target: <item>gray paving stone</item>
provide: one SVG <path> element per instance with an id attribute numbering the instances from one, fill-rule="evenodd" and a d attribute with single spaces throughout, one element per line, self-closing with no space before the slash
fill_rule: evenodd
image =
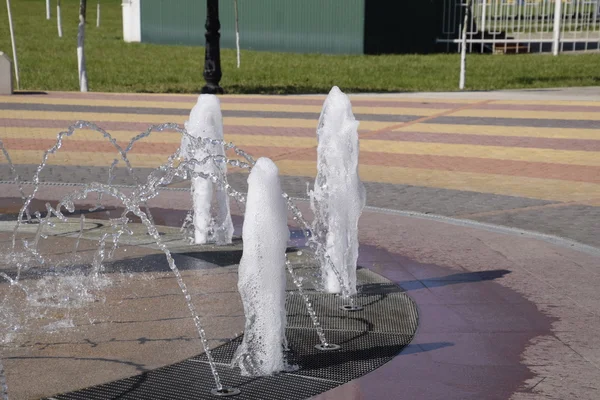
<path id="1" fill-rule="evenodd" d="M 512 126 L 523 127 L 539 127 L 562 128 L 589 129 L 600 129 L 600 121 L 580 119 L 582 120 L 541 119 L 527 118 L 503 118 L 481 117 L 470 117 L 448 116 L 444 116 L 427 121 L 427 123 L 434 124 L 453 124 L 476 125 Z"/>
<path id="2" fill-rule="evenodd" d="M 596 207 L 581 205 L 574 205 L 564 207 L 529 210 L 524 210 L 517 212 L 478 217 L 474 217 L 473 219 L 484 222 L 514 227 L 522 229 L 542 232 L 572 239 L 588 245 L 600 247 L 600 208 Z"/>

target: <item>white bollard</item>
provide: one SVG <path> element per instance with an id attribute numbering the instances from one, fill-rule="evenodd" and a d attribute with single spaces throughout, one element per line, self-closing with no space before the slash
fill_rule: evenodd
<path id="1" fill-rule="evenodd" d="M 12 67 L 11 62 L 7 55 L 0 51 L 0 95 L 8 95 L 12 94 L 13 90 L 12 83 Z"/>
<path id="2" fill-rule="evenodd" d="M 553 55 L 556 56 L 559 54 L 561 24 L 562 8 L 562 0 L 555 0 L 554 20 L 553 29 Z"/>
<path id="3" fill-rule="evenodd" d="M 85 34 L 85 23 L 84 18 L 80 14 L 79 19 L 78 33 L 77 40 L 77 50 L 78 72 L 80 87 L 80 92 L 87 92 L 88 90 L 86 63 L 84 50 Z"/>
<path id="4" fill-rule="evenodd" d="M 13 57 L 14 68 L 17 90 L 20 90 L 20 80 L 18 64 L 17 51 L 16 47 L 14 30 L 12 18 L 11 7 L 10 0 L 6 0 L 7 8 L 7 12 L 9 23 L 9 27 Z"/>
<path id="5" fill-rule="evenodd" d="M 62 28 L 61 13 L 61 0 L 57 0 L 57 22 L 58 36 L 61 37 L 63 36 Z"/>

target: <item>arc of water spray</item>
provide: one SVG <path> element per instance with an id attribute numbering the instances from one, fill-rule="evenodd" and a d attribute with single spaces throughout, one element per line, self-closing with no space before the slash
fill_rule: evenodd
<path id="1" fill-rule="evenodd" d="M 232 150 L 246 161 L 232 160 L 228 159 L 224 156 L 215 156 L 211 159 L 225 161 L 235 168 L 250 169 L 255 163 L 253 157 L 232 143 L 219 139 L 197 138 L 189 135 L 185 129 L 180 128 L 178 124 L 168 123 L 150 126 L 146 131 L 140 133 L 131 139 L 124 150 L 107 131 L 90 122 L 84 121 L 78 121 L 66 130 L 58 134 L 55 144 L 43 153 L 42 160 L 37 168 L 33 178 L 34 190 L 29 196 L 25 196 L 21 183 L 7 152 L 0 141 L 0 146 L 7 159 L 25 201 L 19 212 L 19 216 L 13 233 L 12 244 L 14 249 L 16 234 L 25 214 L 30 221 L 27 208 L 38 192 L 40 183 L 40 173 L 44 169 L 49 156 L 60 149 L 64 138 L 72 136 L 77 130 L 88 129 L 98 132 L 112 144 L 119 154 L 126 167 L 129 174 L 137 185 L 141 186 L 139 180 L 132 167 L 127 155 L 138 141 L 149 136 L 153 133 L 168 130 L 172 130 L 184 135 L 191 144 L 196 143 L 202 146 L 207 144 L 222 145 L 226 151 Z M 283 195 L 296 220 L 301 223 L 305 237 L 310 238 L 311 228 L 291 199 L 284 193 Z M 168 158 L 167 166 L 161 166 L 159 170 L 167 169 L 174 164 L 175 160 L 181 156 L 182 149 L 180 148 Z M 340 282 L 341 277 L 336 267 L 326 255 L 324 256 Z M 153 196 L 149 196 L 143 200 L 146 205 L 146 212 L 150 220 L 153 220 L 146 203 Z M 109 172 L 109 183 L 112 182 L 115 163 L 113 163 Z M 352 303 L 353 301 L 348 292 L 341 294 Z M 228 191 L 233 189 L 227 184 Z M 144 189 L 139 189 L 141 195 Z M 243 197 L 233 196 L 237 199 Z M 312 248 L 318 252 L 321 250 Z"/>
<path id="2" fill-rule="evenodd" d="M 121 201 L 128 211 L 131 212 L 138 217 L 146 228 L 148 233 L 155 241 L 157 245 L 166 256 L 169 267 L 175 276 L 186 301 L 187 306 L 191 314 L 209 362 L 218 391 L 223 389 L 217 369 L 211 353 L 206 334 L 201 324 L 200 319 L 193 303 L 186 285 L 168 249 L 161 239 L 158 231 L 148 218 L 146 214 L 141 210 L 136 199 L 127 197 L 124 193 L 111 186 L 98 183 L 93 183 L 87 185 L 78 191 L 72 193 L 64 197 L 52 211 L 59 219 L 64 220 L 68 219 L 61 213 L 61 208 L 65 208 L 70 212 L 74 212 L 74 201 L 87 198 L 88 194 L 101 191 Z"/>
<path id="3" fill-rule="evenodd" d="M 26 200 L 26 196 L 24 192 L 22 182 L 20 179 L 19 175 L 16 170 L 10 156 L 3 143 L 0 138 L 0 149 L 7 161 L 10 170 L 12 175 L 14 176 L 13 180 L 18 187 L 22 200 Z M 26 210 L 26 216 L 27 220 L 32 220 L 28 210 Z"/>
<path id="4" fill-rule="evenodd" d="M 85 218 L 84 214 L 81 214 L 80 217 L 80 227 L 79 232 L 75 245 L 74 244 L 73 254 L 76 254 L 83 234 L 85 223 Z"/>
<path id="5" fill-rule="evenodd" d="M 157 171 L 151 173 L 146 184 L 138 187 L 134 192 L 131 199 L 112 186 L 96 183 L 87 185 L 79 191 L 64 197 L 54 209 L 47 203 L 48 214 L 45 219 L 49 219 L 54 215 L 62 221 L 68 220 L 61 211 L 63 207 L 70 212 L 74 212 L 74 202 L 87 197 L 88 193 L 97 192 L 106 193 L 118 199 L 125 205 L 127 210 L 124 214 L 131 212 L 138 216 L 158 245 L 167 257 L 169 266 L 175 274 L 181 289 L 184 294 L 195 324 L 197 328 L 211 367 L 217 388 L 220 392 L 223 389 L 205 334 L 202 328 L 195 308 L 191 302 L 191 297 L 173 260 L 168 249 L 161 240 L 158 232 L 148 217 L 139 207 L 139 203 L 144 202 L 157 195 L 156 188 L 162 184 L 168 184 L 176 175 L 180 175 L 184 171 L 193 171 L 193 165 L 205 163 L 212 159 L 228 160 L 223 156 L 207 157 L 201 161 L 193 159 L 181 164 L 177 167 L 173 167 L 174 161 L 179 154 L 175 153 L 169 159 L 167 165 L 160 166 L 159 171 L 168 172 L 161 177 Z M 201 177 L 215 182 L 219 179 L 216 175 L 191 172 L 192 176 Z M 252 158 L 229 142 L 226 147 L 235 148 L 236 154 L 246 157 L 246 161 L 253 162 Z M 237 166 L 245 167 L 250 164 L 233 160 Z M 145 133 L 138 135 L 138 139 L 150 133 L 151 129 Z M 132 140 L 126 151 L 129 151 L 135 140 Z M 60 136 L 55 151 L 60 147 Z M 232 190 L 231 186 L 227 184 L 225 189 Z M 132 199 L 139 195 L 137 202 Z M 42 169 L 45 162 L 41 162 Z M 39 181 L 35 187 L 39 187 Z"/>
<path id="6" fill-rule="evenodd" d="M 64 138 L 71 136 L 81 129 L 89 129 L 99 133 L 110 142 L 117 151 L 125 164 L 129 175 L 133 178 L 135 183 L 139 186 L 139 179 L 133 170 L 130 162 L 127 157 L 127 153 L 131 150 L 136 142 L 148 136 L 155 131 L 161 132 L 165 130 L 174 130 L 181 133 L 184 131 L 179 128 L 177 124 L 169 123 L 151 126 L 146 131 L 139 134 L 131 139 L 127 147 L 124 150 L 109 133 L 92 122 L 78 121 L 66 130 L 59 133 L 56 140 L 55 144 L 45 151 L 32 179 L 33 183 L 33 191 L 29 196 L 25 196 L 22 187 L 22 185 L 12 163 L 7 151 L 0 141 L 0 146 L 8 161 L 9 165 L 22 194 L 24 203 L 19 212 L 16 225 L 13 232 L 12 241 L 13 250 L 16 242 L 16 234 L 22 222 L 24 214 L 29 222 L 31 218 L 29 215 L 28 207 L 39 191 L 40 181 L 40 175 L 45 166 L 50 155 L 55 153 L 61 148 Z M 174 156 L 171 156 L 168 161 L 171 162 Z"/>
<path id="7" fill-rule="evenodd" d="M 298 222 L 302 225 L 302 230 L 304 235 L 308 240 L 308 247 L 315 252 L 316 256 L 322 255 L 329 267 L 334 273 L 337 279 L 340 283 L 342 293 L 342 298 L 349 302 L 349 304 L 352 308 L 355 305 L 354 300 L 347 287 L 343 283 L 342 277 L 338 269 L 322 246 L 318 246 L 314 241 L 310 240 L 312 237 L 312 230 L 309 224 L 303 217 L 302 213 L 287 194 L 283 192 L 283 195 L 287 202 L 289 208 L 294 215 L 294 220 Z"/>
<path id="8" fill-rule="evenodd" d="M 144 203 L 157 195 L 156 186 L 163 184 L 168 184 L 176 176 L 200 176 L 216 183 L 220 181 L 218 176 L 196 173 L 192 171 L 195 164 L 208 162 L 210 160 L 224 162 L 236 167 L 250 169 L 255 163 L 254 159 L 231 142 L 227 143 L 221 140 L 208 140 L 216 144 L 222 144 L 226 150 L 232 150 L 246 161 L 228 159 L 224 156 L 210 156 L 203 160 L 191 160 L 174 168 L 175 161 L 180 157 L 181 149 L 169 157 L 167 164 L 151 173 L 145 185 L 138 185 L 132 196 L 139 196 L 135 207 L 127 209 L 140 218 L 166 255 L 171 269 L 176 268 L 169 251 L 161 241 L 159 236 L 151 221 L 151 215 L 143 212 L 139 207 L 139 203 Z M 117 149 L 130 174 L 138 184 L 139 182 L 126 155 L 138 140 L 148 136 L 153 132 L 171 129 L 189 137 L 186 131 L 175 124 L 167 124 L 155 125 L 133 138 L 125 149 L 121 148 L 110 134 L 92 123 L 82 121 L 78 121 L 67 130 L 58 134 L 56 144 L 45 152 L 33 178 L 34 189 L 32 194 L 25 197 L 25 202 L 19 213 L 19 217 L 13 235 L 13 245 L 19 226 L 23 220 L 23 215 L 28 213 L 28 206 L 36 195 L 40 187 L 39 176 L 45 165 L 50 154 L 54 154 L 61 147 L 63 138 L 71 136 L 77 129 L 89 128 L 100 133 Z M 86 186 L 81 195 L 69 195 L 60 202 L 56 209 L 52 209 L 47 203 L 48 213 L 46 219 L 51 218 L 53 214 L 63 221 L 67 220 L 60 210 L 63 206 L 70 212 L 74 212 L 74 205 L 73 201 L 77 198 L 83 198 L 90 192 L 109 192 L 115 197 L 122 201 L 129 200 L 122 194 L 112 193 L 116 189 L 110 185 L 95 184 Z M 304 299 L 322 344 L 329 345 L 308 298 L 303 292 L 301 282 L 296 278 L 295 283 Z M 294 213 L 294 219 L 303 225 L 306 237 L 309 236 L 310 228 L 300 212 L 286 193 L 282 193 L 290 210 Z M 244 195 L 225 183 L 225 188 L 228 194 L 241 202 L 245 201 Z M 213 361 L 208 344 L 203 341 L 209 362 Z M 191 141 L 198 140 L 207 144 L 207 139 L 197 139 L 190 136 Z M 216 373 L 215 379 L 218 388 L 222 386 Z M 193 322 L 201 329 L 197 315 Z M 201 339 L 205 336 L 203 331 L 199 332 Z M 196 311 L 191 304 L 191 311 Z M 191 298 L 187 294 L 186 301 Z M 211 368 L 215 373 L 217 368 Z M 188 292 L 182 288 L 183 293 Z M 165 173 L 161 178 L 160 173 Z"/>
<path id="9" fill-rule="evenodd" d="M 309 297 L 304 291 L 303 285 L 295 273 L 291 264 L 286 256 L 286 268 L 292 279 L 299 293 L 302 297 L 310 317 L 314 325 L 322 347 L 320 349 L 328 350 L 340 348 L 339 346 L 331 343 L 327 340 L 324 332 L 316 313 L 312 307 Z M 307 233 L 310 229 L 307 221 L 305 221 L 301 213 L 287 194 L 283 191 L 282 196 L 286 202 L 288 209 L 292 211 L 294 215 L 294 220 L 301 222 Z M 255 162 L 248 154 L 235 147 L 236 154 L 243 156 L 249 163 L 241 162 L 224 158 L 230 165 L 245 169 L 251 169 Z M 229 196 L 233 197 L 243 205 L 246 201 L 244 195 L 234 189 L 226 182 L 226 189 L 228 192 Z M 209 159 L 219 158 L 222 156 L 209 156 L 199 162 L 204 163 Z M 233 146 L 230 142 L 229 146 Z M 194 160 L 189 161 L 194 163 Z M 352 299 L 350 299 L 352 305 Z"/>
<path id="10" fill-rule="evenodd" d="M 211 161 L 220 160 L 226 162 L 230 165 L 244 169 L 251 169 L 255 162 L 252 157 L 231 143 L 226 143 L 222 140 L 216 139 L 196 138 L 184 133 L 192 143 L 190 145 L 195 141 L 215 143 L 225 146 L 226 149 L 234 149 L 235 153 L 244 158 L 247 162 L 237 160 L 233 160 L 221 155 L 210 155 L 201 160 L 191 159 L 180 164 L 178 170 L 192 171 L 192 175 L 212 180 L 215 184 L 220 181 L 215 174 L 208 174 L 193 172 L 193 166 L 197 164 L 203 164 Z M 286 267 L 291 276 L 294 283 L 303 299 L 308 312 L 315 328 L 323 349 L 334 349 L 338 345 L 333 345 L 327 340 L 322 327 L 307 295 L 305 294 L 302 283 L 297 277 L 286 256 Z M 284 197 L 287 207 L 293 212 L 295 220 L 301 223 L 304 228 L 305 232 L 309 232 L 310 228 L 307 221 L 303 217 L 301 213 L 287 194 L 284 191 L 281 196 Z M 224 184 L 229 196 L 234 198 L 241 203 L 247 202 L 244 195 L 233 188 L 227 183 Z M 171 174 L 164 177 L 154 184 L 167 184 L 177 174 L 174 169 Z M 351 305 L 353 300 L 350 298 Z"/>

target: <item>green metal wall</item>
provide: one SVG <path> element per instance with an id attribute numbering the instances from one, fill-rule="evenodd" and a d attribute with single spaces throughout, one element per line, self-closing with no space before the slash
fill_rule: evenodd
<path id="1" fill-rule="evenodd" d="M 238 0 L 241 48 L 245 49 L 313 53 L 329 53 L 362 54 L 364 50 L 365 0 Z M 141 26 L 142 42 L 170 44 L 204 45 L 204 26 L 206 15 L 206 0 L 141 0 Z M 225 48 L 235 48 L 234 0 L 220 0 L 221 46 Z"/>

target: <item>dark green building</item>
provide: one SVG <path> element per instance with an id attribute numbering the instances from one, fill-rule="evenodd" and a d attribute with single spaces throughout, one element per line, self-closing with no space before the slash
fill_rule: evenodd
<path id="1" fill-rule="evenodd" d="M 239 14 L 239 25 L 242 49 L 310 53 L 375 54 L 429 53 L 436 51 L 436 38 L 441 37 L 444 0 L 238 0 Z M 141 0 L 141 42 L 171 44 L 204 45 L 204 25 L 206 17 L 206 0 Z M 235 48 L 234 0 L 220 0 L 221 46 L 227 48 Z"/>

